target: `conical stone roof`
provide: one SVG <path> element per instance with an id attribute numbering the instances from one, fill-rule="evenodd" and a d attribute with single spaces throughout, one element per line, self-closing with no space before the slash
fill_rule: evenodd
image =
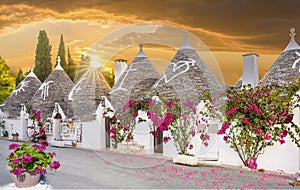
<path id="1" fill-rule="evenodd" d="M 57 103 L 60 105 L 67 117 L 72 117 L 72 113 L 71 106 L 68 102 L 68 96 L 70 92 L 74 85 L 71 79 L 70 78 L 63 69 L 60 64 L 60 60 L 58 58 L 58 63 L 56 67 L 52 72 L 42 84 L 36 92 L 29 103 L 30 104 L 32 105 L 32 109 L 41 111 L 41 115 L 42 119 L 51 118 L 55 103 Z"/>
<path id="2" fill-rule="evenodd" d="M 295 40 L 294 37 L 296 35 L 295 30 L 294 28 L 291 28 L 290 31 L 291 40 L 285 49 L 281 54 L 279 57 L 264 76 L 260 82 L 260 85 L 264 85 L 279 84 L 277 85 L 291 84 L 296 76 L 296 78 L 299 78 L 300 74 L 300 47 Z"/>
<path id="3" fill-rule="evenodd" d="M 9 118 L 16 118 L 20 116 L 21 106 L 21 104 L 26 105 L 27 105 L 30 100 L 38 89 L 42 83 L 41 82 L 38 78 L 33 72 L 32 69 L 29 74 L 23 79 L 11 93 L 4 103 L 4 106 L 1 108 L 4 113 L 5 111 Z"/>
<path id="4" fill-rule="evenodd" d="M 115 110 L 121 110 L 126 103 L 130 99 L 134 99 L 136 100 L 145 98 L 149 92 L 150 88 L 160 77 L 159 73 L 157 72 L 155 68 L 145 54 L 142 48 L 142 44 L 140 44 L 140 50 L 132 62 L 129 66 L 121 76 L 115 85 L 114 85 L 110 94 L 111 103 Z"/>
<path id="5" fill-rule="evenodd" d="M 185 41 L 163 73 L 162 76 L 155 84 L 152 88 L 154 91 L 158 93 L 159 97 L 166 98 L 195 99 L 199 102 L 199 98 L 202 99 L 205 91 L 215 95 L 225 90 L 224 86 L 220 83 L 214 75 L 207 67 L 201 59 L 197 53 L 188 42 L 186 37 Z"/>
<path id="6" fill-rule="evenodd" d="M 97 69 L 90 66 L 86 72 L 76 84 L 71 91 L 68 98 L 72 105 L 73 115 L 74 119 L 82 121 L 90 121 L 95 119 L 95 115 L 100 99 L 101 101 L 101 96 L 107 96 L 111 89 L 110 87 L 102 75 Z"/>

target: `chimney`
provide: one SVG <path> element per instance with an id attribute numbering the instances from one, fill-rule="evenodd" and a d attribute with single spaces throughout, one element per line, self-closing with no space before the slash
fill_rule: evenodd
<path id="1" fill-rule="evenodd" d="M 114 70 L 115 75 L 115 79 L 114 84 L 116 84 L 116 83 L 119 79 L 123 73 L 127 68 L 128 67 L 127 60 L 122 59 L 118 59 L 116 60 L 115 61 L 115 72 Z"/>
<path id="2" fill-rule="evenodd" d="M 251 85 L 252 87 L 256 87 L 259 81 L 258 70 L 258 55 L 253 53 L 249 54 L 247 54 L 243 55 L 244 59 L 244 64 L 242 80 L 242 85 L 252 84 Z"/>

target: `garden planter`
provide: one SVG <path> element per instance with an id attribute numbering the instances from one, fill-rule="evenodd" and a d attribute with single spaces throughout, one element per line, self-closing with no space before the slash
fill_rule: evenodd
<path id="1" fill-rule="evenodd" d="M 14 184 L 15 182 L 16 187 L 21 188 L 25 188 L 34 186 L 38 184 L 41 174 L 37 174 L 34 172 L 30 172 L 24 171 L 26 172 L 23 172 L 18 176 L 11 172 L 12 177 Z"/>
<path id="2" fill-rule="evenodd" d="M 185 155 L 180 154 L 176 155 L 173 159 L 173 163 L 177 164 L 181 164 L 191 166 L 197 166 L 198 162 L 198 157 L 190 155 Z"/>

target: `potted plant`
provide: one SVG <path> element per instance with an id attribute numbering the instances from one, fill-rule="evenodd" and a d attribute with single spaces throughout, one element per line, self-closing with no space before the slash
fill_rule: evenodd
<path id="1" fill-rule="evenodd" d="M 46 172 L 46 168 L 48 167 L 55 170 L 60 167 L 60 163 L 57 161 L 53 161 L 53 157 L 57 154 L 54 152 L 46 152 L 46 146 L 48 146 L 48 141 L 40 141 L 40 143 L 30 146 L 30 144 L 25 142 L 21 144 L 14 143 L 9 145 L 8 149 L 12 151 L 7 158 L 13 180 L 16 186 L 20 188 L 29 187 L 37 185 L 40 178 L 42 174 Z"/>

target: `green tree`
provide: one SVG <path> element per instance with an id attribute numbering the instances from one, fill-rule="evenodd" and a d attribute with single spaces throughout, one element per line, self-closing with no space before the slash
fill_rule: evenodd
<path id="1" fill-rule="evenodd" d="M 102 73 L 103 76 L 107 82 L 110 86 L 111 87 L 113 87 L 114 83 L 114 79 L 115 77 L 114 72 L 111 68 L 111 70 L 104 70 Z"/>
<path id="2" fill-rule="evenodd" d="M 23 74 L 23 70 L 22 72 L 21 68 L 19 68 L 17 76 L 15 80 L 16 80 L 16 86 L 25 78 Z"/>
<path id="3" fill-rule="evenodd" d="M 9 73 L 10 68 L 9 67 L 6 63 L 4 59 L 0 57 L 0 93 L 0 103 L 3 103 L 9 95 L 11 92 L 15 87 L 15 78 L 11 75 Z"/>
<path id="4" fill-rule="evenodd" d="M 57 57 L 60 56 L 61 61 L 60 63 L 64 70 L 67 71 L 67 66 L 65 56 L 65 47 L 63 39 L 63 35 L 61 34 L 59 47 Z M 55 66 L 55 68 L 57 64 L 56 62 Z"/>
<path id="5" fill-rule="evenodd" d="M 51 47 L 46 31 L 43 30 L 39 32 L 38 41 L 36 49 L 35 64 L 34 72 L 40 80 L 42 82 L 46 81 L 45 80 L 49 75 L 52 71 L 51 56 Z"/>
<path id="6" fill-rule="evenodd" d="M 70 53 L 69 48 L 68 49 L 68 62 L 67 69 L 67 73 L 72 80 L 73 81 L 74 81 L 76 73 L 76 69 L 77 69 L 76 65 L 73 60 Z"/>

